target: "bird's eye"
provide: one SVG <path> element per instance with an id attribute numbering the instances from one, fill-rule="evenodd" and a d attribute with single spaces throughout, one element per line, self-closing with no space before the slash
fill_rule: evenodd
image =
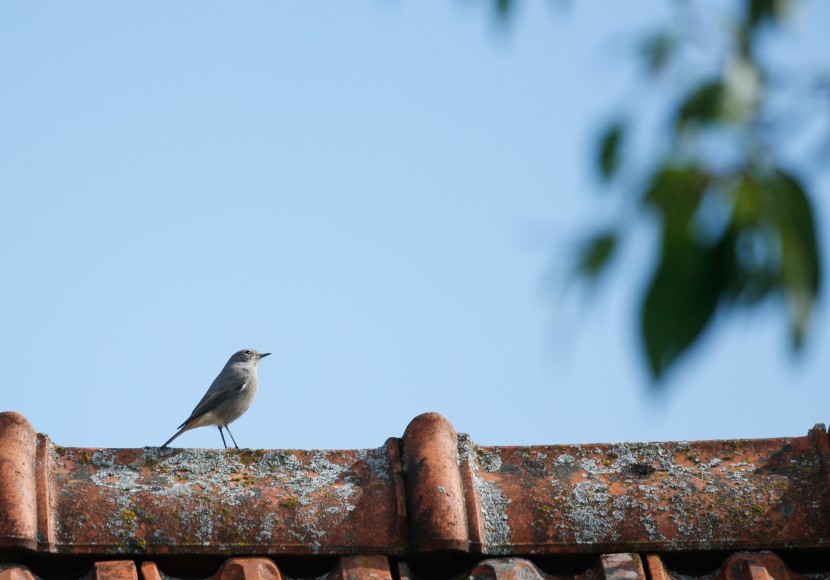
<path id="1" fill-rule="evenodd" d="M 244 354 L 248 356 L 252 355 L 252 351 L 250 350 L 246 350 L 245 352 L 244 350 Z"/>

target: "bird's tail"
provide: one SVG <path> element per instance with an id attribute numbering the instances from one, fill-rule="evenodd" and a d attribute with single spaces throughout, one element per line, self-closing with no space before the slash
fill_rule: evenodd
<path id="1" fill-rule="evenodd" d="M 162 445 L 161 444 L 161 448 L 165 448 L 174 440 L 180 435 L 181 435 L 183 431 L 178 431 L 168 440 Z"/>
<path id="2" fill-rule="evenodd" d="M 191 428 L 186 421 L 185 423 L 180 426 L 178 431 L 168 440 L 160 447 L 165 448 L 174 440 L 183 433 Z"/>

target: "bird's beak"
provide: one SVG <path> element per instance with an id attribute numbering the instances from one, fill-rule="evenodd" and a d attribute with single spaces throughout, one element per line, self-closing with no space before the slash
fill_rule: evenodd
<path id="1" fill-rule="evenodd" d="M 272 353 L 262 353 L 260 356 L 260 358 L 263 358 L 270 355 Z"/>

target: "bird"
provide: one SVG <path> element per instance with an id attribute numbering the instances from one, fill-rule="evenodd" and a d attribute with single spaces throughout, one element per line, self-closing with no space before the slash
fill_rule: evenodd
<path id="1" fill-rule="evenodd" d="M 229 424 L 240 417 L 250 406 L 256 393 L 258 384 L 257 367 L 260 360 L 272 353 L 262 353 L 254 349 L 243 349 L 233 354 L 214 380 L 201 400 L 194 409 L 189 418 L 182 423 L 175 434 L 160 447 L 165 448 L 182 433 L 198 427 L 214 425 L 218 427 L 225 449 L 229 449 L 223 433 L 223 428 L 229 433 L 236 449 L 240 449 L 229 429 Z"/>

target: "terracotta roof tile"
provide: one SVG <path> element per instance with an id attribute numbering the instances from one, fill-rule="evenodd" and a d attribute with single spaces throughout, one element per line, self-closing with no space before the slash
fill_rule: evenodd
<path id="1" fill-rule="evenodd" d="M 89 580 L 138 580 L 138 575 L 136 566 L 134 562 L 127 560 L 119 561 L 103 561 L 95 563 L 91 572 L 85 578 Z"/>
<path id="2" fill-rule="evenodd" d="M 474 580 L 771 580 L 817 580 L 826 578 L 828 574 L 802 574 L 791 571 L 776 554 L 768 552 L 734 553 L 714 572 L 701 575 L 690 575 L 668 569 L 659 555 L 649 554 L 644 557 L 633 553 L 605 554 L 598 556 L 594 565 L 578 574 L 570 574 L 561 570 L 544 569 L 529 559 L 517 557 L 488 558 L 468 567 L 454 578 Z M 317 578 L 321 580 L 416 580 L 425 577 L 414 573 L 405 562 L 398 562 L 397 567 L 386 556 L 345 556 L 340 558 L 335 568 Z M 206 580 L 288 580 L 295 577 L 284 575 L 273 561 L 267 558 L 231 558 L 225 561 L 215 573 L 209 576 L 197 576 Z M 145 561 L 138 565 L 132 560 L 96 561 L 83 579 L 118 580 L 138 579 L 147 580 L 173 580 L 173 576 L 166 575 L 154 561 Z M 37 578 L 23 565 L 0 564 L 0 580 L 29 580 Z"/>
<path id="3" fill-rule="evenodd" d="M 36 432 L 20 414 L 0 412 L 0 580 L 31 577 L 28 566 L 51 573 L 62 561 L 76 570 L 88 561 L 89 578 L 163 578 L 166 567 L 182 571 L 195 558 L 223 558 L 203 578 L 290 578 L 280 571 L 280 560 L 320 564 L 332 557 L 326 578 L 420 578 L 450 563 L 471 578 L 613 578 L 665 580 L 681 577 L 664 564 L 666 554 L 708 554 L 762 549 L 829 553 L 830 534 L 830 444 L 822 425 L 803 437 L 747 440 L 514 447 L 480 447 L 434 412 L 414 418 L 401 439 L 391 438 L 379 449 L 330 451 L 326 450 L 85 449 L 60 447 Z M 734 555 L 718 572 L 700 578 L 808 578 L 791 572 L 774 553 Z M 550 558 L 593 554 L 595 565 L 577 574 L 550 564 Z"/>
<path id="4" fill-rule="evenodd" d="M 8 565 L 0 564 L 0 580 L 35 580 L 35 576 L 30 572 L 26 566 L 18 565 Z"/>

